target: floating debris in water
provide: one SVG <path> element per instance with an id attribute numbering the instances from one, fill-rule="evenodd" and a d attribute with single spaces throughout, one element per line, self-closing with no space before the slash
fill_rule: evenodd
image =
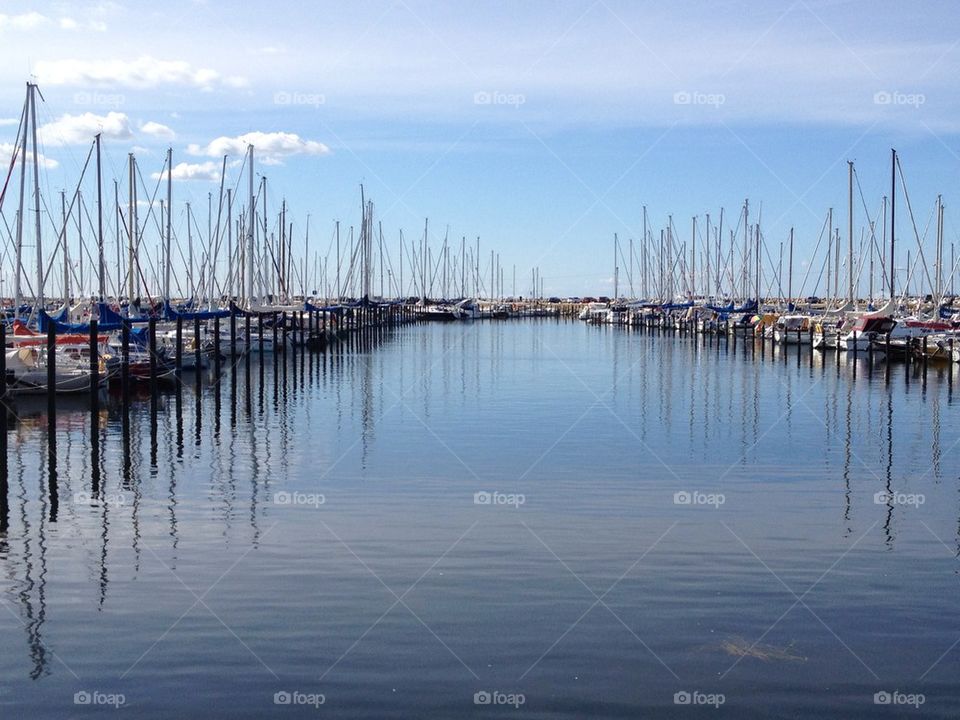
<path id="1" fill-rule="evenodd" d="M 718 645 L 708 645 L 701 649 L 705 651 L 719 651 L 738 658 L 752 658 L 766 662 L 774 660 L 781 661 L 807 661 L 806 657 L 796 653 L 793 649 L 793 643 L 783 647 L 758 642 L 752 643 L 741 637 L 734 637 L 723 641 Z"/>

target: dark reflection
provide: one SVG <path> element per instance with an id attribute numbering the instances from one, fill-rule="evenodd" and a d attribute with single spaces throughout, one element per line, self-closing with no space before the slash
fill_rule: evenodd
<path id="1" fill-rule="evenodd" d="M 57 446 L 55 420 L 51 415 L 48 423 L 47 450 L 47 458 L 48 482 L 47 489 L 48 493 L 49 517 L 50 522 L 55 523 L 57 522 L 59 510 L 59 491 L 57 471 Z"/>
<path id="2" fill-rule="evenodd" d="M 5 401 L 0 401 L 0 559 L 6 557 L 7 551 L 7 535 L 9 523 L 9 494 L 8 471 L 8 409 Z"/>
<path id="3" fill-rule="evenodd" d="M 885 540 L 889 550 L 893 547 L 894 536 L 892 526 L 894 506 L 893 483 L 893 406 L 892 393 L 888 393 L 887 400 L 886 429 L 886 436 L 887 454 L 885 468 L 886 512 L 883 525 Z"/>
<path id="4" fill-rule="evenodd" d="M 851 502 L 852 494 L 850 480 L 851 480 L 852 446 L 853 441 L 852 434 L 852 385 L 848 385 L 846 395 L 845 424 L 843 476 L 844 484 L 844 519 L 847 525 L 844 536 L 849 537 L 853 531 L 851 520 Z"/>
<path id="5" fill-rule="evenodd" d="M 47 573 L 46 552 L 46 520 L 48 505 L 45 492 L 40 492 L 40 517 L 36 543 L 39 553 L 39 559 L 35 561 L 34 554 L 34 543 L 28 512 L 28 497 L 24 474 L 24 465 L 22 454 L 18 459 L 18 476 L 21 526 L 24 532 L 23 555 L 24 577 L 19 596 L 25 619 L 24 626 L 27 633 L 28 649 L 33 666 L 30 672 L 31 679 L 35 680 L 49 673 L 47 649 L 43 641 L 43 627 L 46 617 L 46 577 Z"/>

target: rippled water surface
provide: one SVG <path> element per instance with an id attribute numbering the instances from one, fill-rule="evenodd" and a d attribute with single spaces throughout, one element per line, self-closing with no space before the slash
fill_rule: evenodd
<path id="1" fill-rule="evenodd" d="M 915 717 L 951 717 L 960 716 L 960 487 L 953 368 L 911 367 L 770 348 L 548 320 L 403 327 L 357 349 L 261 365 L 256 355 L 215 381 L 186 374 L 181 392 L 163 391 L 154 416 L 149 397 L 134 400 L 127 424 L 115 397 L 92 419 L 82 398 L 60 404 L 52 435 L 43 401 L 19 401 L 7 438 L 7 487 L 0 552 L 0 717 L 86 717 L 114 711 L 145 718 L 373 717 Z"/>

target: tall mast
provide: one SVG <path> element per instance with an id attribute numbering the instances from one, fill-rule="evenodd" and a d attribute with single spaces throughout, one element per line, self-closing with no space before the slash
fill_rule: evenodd
<path id="1" fill-rule="evenodd" d="M 642 287 L 641 291 L 643 295 L 644 299 L 649 299 L 648 287 L 647 282 L 648 277 L 647 258 L 648 229 L 647 226 L 647 208 L 644 204 L 642 213 L 643 219 L 643 227 L 642 254 Z"/>
<path id="2" fill-rule="evenodd" d="M 890 298 L 893 299 L 895 295 L 895 240 L 896 176 L 897 155 L 895 149 L 891 149 L 892 156 L 891 173 L 890 219 L 890 247 L 889 268 L 890 278 L 889 282 L 890 294 Z"/>
<path id="3" fill-rule="evenodd" d="M 172 148 L 168 148 L 167 153 L 167 197 L 166 206 L 167 210 L 166 221 L 165 256 L 166 262 L 164 270 L 164 299 L 168 304 L 170 300 L 171 276 L 172 255 L 171 252 L 172 224 L 171 220 L 172 214 Z"/>
<path id="4" fill-rule="evenodd" d="M 129 175 L 128 182 L 128 238 L 127 291 L 128 295 L 127 316 L 131 315 L 134 292 L 134 240 L 136 233 L 136 207 L 135 158 L 133 153 L 128 153 L 128 171 Z"/>
<path id="5" fill-rule="evenodd" d="M 853 228 L 854 224 L 853 213 L 853 183 L 854 163 L 848 160 L 848 302 L 852 303 L 855 298 L 854 286 L 853 237 Z"/>
<path id="6" fill-rule="evenodd" d="M 937 201 L 937 224 L 936 247 L 935 284 L 935 297 L 938 304 L 942 297 L 943 292 L 942 271 L 943 230 L 943 214 L 944 210 L 942 200 L 942 196 L 938 194 Z"/>
<path id="7" fill-rule="evenodd" d="M 233 257 L 234 250 L 233 245 L 232 189 L 228 187 L 227 192 L 227 231 L 228 235 L 227 246 L 228 250 L 227 255 L 227 262 L 228 266 L 227 271 L 227 280 L 228 302 L 232 301 L 234 296 Z"/>
<path id="8" fill-rule="evenodd" d="M 793 257 L 794 228 L 792 226 L 790 230 L 789 243 L 788 277 L 788 309 L 793 300 L 792 289 Z"/>
<path id="9" fill-rule="evenodd" d="M 189 299 L 193 300 L 194 296 L 194 269 L 193 254 L 192 231 L 192 217 L 191 203 L 187 201 L 186 206 L 187 224 L 188 246 L 188 259 L 187 290 Z"/>
<path id="10" fill-rule="evenodd" d="M 710 260 L 711 254 L 710 227 L 710 214 L 706 212 L 705 225 L 705 263 L 706 267 L 705 272 L 705 297 L 709 298 L 710 294 L 711 268 Z"/>
<path id="11" fill-rule="evenodd" d="M 618 256 L 618 237 L 616 232 L 614 235 L 614 287 L 613 298 L 615 302 L 618 295 L 618 281 L 619 277 Z"/>
<path id="12" fill-rule="evenodd" d="M 65 197 L 65 191 L 61 191 L 61 205 L 62 227 L 61 236 L 60 240 L 62 244 L 64 257 L 63 260 L 63 285 L 64 301 L 65 305 L 69 306 L 70 300 L 69 275 L 69 258 L 67 250 L 67 221 Z"/>
<path id="13" fill-rule="evenodd" d="M 23 301 L 22 292 L 22 272 L 23 224 L 25 207 L 26 164 L 27 146 L 26 131 L 28 115 L 30 106 L 30 84 L 27 82 L 27 90 L 22 117 L 20 139 L 20 170 L 19 201 L 16 228 L 16 264 L 14 280 L 15 312 L 17 318 Z"/>
<path id="14" fill-rule="evenodd" d="M 34 198 L 35 228 L 36 235 L 35 248 L 37 263 L 37 282 L 36 291 L 37 301 L 33 311 L 38 313 L 44 306 L 43 268 L 40 203 L 39 164 L 39 151 L 37 137 L 36 110 L 36 96 L 37 88 L 36 84 L 29 84 L 30 94 L 29 92 L 33 156 L 34 184 L 35 194 Z"/>
<path id="15" fill-rule="evenodd" d="M 832 223 L 833 215 L 833 208 L 829 208 L 828 213 L 828 235 L 827 258 L 826 293 L 828 297 L 828 305 L 833 302 L 830 296 L 831 290 L 833 247 L 833 227 Z"/>
<path id="16" fill-rule="evenodd" d="M 696 297 L 696 240 L 697 220 L 696 216 L 693 216 L 692 227 L 691 259 L 690 286 L 691 297 Z"/>
<path id="17" fill-rule="evenodd" d="M 252 308 L 254 304 L 253 289 L 253 258 L 254 248 L 255 214 L 254 169 L 254 148 L 252 144 L 248 146 L 248 166 L 249 217 L 247 225 L 247 247 L 245 264 L 246 278 L 245 296 L 248 307 Z"/>
<path id="18" fill-rule="evenodd" d="M 98 247 L 98 286 L 99 300 L 103 301 L 106 295 L 105 282 L 105 269 L 102 200 L 102 181 L 101 158 L 101 133 L 97 133 L 96 138 L 96 165 L 97 187 L 98 227 L 97 237 Z"/>

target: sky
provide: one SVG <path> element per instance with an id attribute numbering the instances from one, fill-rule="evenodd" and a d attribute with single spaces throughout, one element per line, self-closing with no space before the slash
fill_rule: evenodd
<path id="1" fill-rule="evenodd" d="M 516 266 L 517 294 L 529 294 L 531 267 L 538 266 L 546 295 L 609 294 L 612 290 L 615 233 L 625 244 L 642 236 L 644 208 L 655 236 L 671 219 L 679 239 L 690 241 L 695 215 L 702 235 L 706 212 L 715 226 L 723 207 L 726 233 L 748 199 L 774 265 L 792 227 L 795 233 L 795 286 L 800 284 L 831 207 L 846 242 L 847 160 L 856 166 L 855 241 L 880 214 L 882 196 L 890 194 L 890 148 L 897 148 L 914 219 L 898 186 L 898 267 L 919 253 L 913 223 L 932 261 L 934 204 L 941 193 L 945 207 L 945 247 L 959 243 L 956 203 L 960 165 L 960 7 L 950 2 L 851 2 L 845 0 L 637 2 L 610 0 L 447 2 L 411 0 L 299 3 L 278 0 L 248 11 L 211 0 L 177 0 L 161 3 L 0 2 L 0 158 L 11 154 L 27 80 L 39 84 L 43 193 L 53 205 L 61 188 L 73 193 L 95 132 L 103 132 L 107 178 L 125 181 L 127 153 L 134 152 L 147 185 L 156 184 L 168 146 L 174 150 L 174 232 L 184 236 L 187 201 L 205 229 L 208 193 L 217 197 L 222 156 L 229 155 L 225 185 L 243 189 L 239 164 L 248 141 L 256 146 L 258 172 L 268 178 L 268 213 L 287 200 L 297 248 L 303 248 L 308 215 L 313 251 L 328 252 L 336 219 L 345 229 L 361 221 L 361 183 L 390 248 L 421 235 L 428 217 L 432 246 L 480 238 L 482 256 L 498 251 L 508 294 Z M 9 224 L 16 208 L 8 197 L 2 208 Z M 810 277 L 818 274 L 824 252 L 821 246 Z M 620 269 L 621 291 L 628 282 L 626 266 Z"/>

